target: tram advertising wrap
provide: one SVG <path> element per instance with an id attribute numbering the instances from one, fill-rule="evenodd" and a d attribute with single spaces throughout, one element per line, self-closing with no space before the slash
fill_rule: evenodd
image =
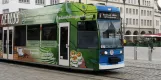
<path id="1" fill-rule="evenodd" d="M 113 6 L 97 5 L 90 5 L 81 3 L 67 2 L 66 3 L 56 4 L 57 5 L 46 6 L 43 8 L 34 9 L 21 11 L 22 12 L 14 12 L 10 13 L 0 14 L 0 36 L 1 34 L 0 43 L 1 47 L 0 48 L 0 59 L 19 61 L 29 63 L 33 63 L 44 64 L 54 66 L 61 66 L 74 69 L 81 69 L 98 71 L 99 70 L 115 69 L 124 67 L 124 54 L 122 42 L 123 41 L 121 32 L 121 24 L 120 13 L 119 9 Z"/>

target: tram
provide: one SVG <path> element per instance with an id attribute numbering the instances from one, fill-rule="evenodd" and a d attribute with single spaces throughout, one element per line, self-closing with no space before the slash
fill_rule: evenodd
<path id="1" fill-rule="evenodd" d="M 92 70 L 96 71 L 101 70 L 115 69 L 124 67 L 124 51 L 122 42 L 121 25 L 120 13 L 119 9 L 113 6 L 99 5 L 95 5 L 79 3 L 71 2 L 64 2 L 66 3 L 61 3 L 54 5 L 48 6 L 41 8 L 21 11 L 19 12 L 15 12 L 0 14 L 0 54 L 0 59 L 32 63 L 47 65 L 64 67 L 68 68 L 77 69 Z"/>

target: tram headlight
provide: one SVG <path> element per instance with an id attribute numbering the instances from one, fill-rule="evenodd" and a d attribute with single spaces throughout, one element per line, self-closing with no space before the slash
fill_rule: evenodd
<path id="1" fill-rule="evenodd" d="M 107 55 L 109 53 L 106 51 L 102 51 L 101 54 L 103 55 Z"/>
<path id="2" fill-rule="evenodd" d="M 121 55 L 122 54 L 122 50 L 120 50 Z"/>
<path id="3" fill-rule="evenodd" d="M 106 51 L 103 53 L 106 55 L 109 53 Z"/>
<path id="4" fill-rule="evenodd" d="M 113 55 L 114 53 L 114 51 L 112 50 L 110 50 L 110 55 Z"/>
<path id="5" fill-rule="evenodd" d="M 109 8 L 108 7 L 108 11 L 111 11 L 113 9 Z"/>

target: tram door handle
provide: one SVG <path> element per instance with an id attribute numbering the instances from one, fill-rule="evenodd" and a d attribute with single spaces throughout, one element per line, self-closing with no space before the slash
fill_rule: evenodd
<path id="1" fill-rule="evenodd" d="M 66 48 L 70 47 L 68 46 L 70 45 L 66 44 Z"/>

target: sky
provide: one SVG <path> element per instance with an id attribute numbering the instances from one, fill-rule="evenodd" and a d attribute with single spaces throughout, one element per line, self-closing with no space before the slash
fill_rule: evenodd
<path id="1" fill-rule="evenodd" d="M 158 0 L 158 3 L 161 8 L 161 0 Z"/>

